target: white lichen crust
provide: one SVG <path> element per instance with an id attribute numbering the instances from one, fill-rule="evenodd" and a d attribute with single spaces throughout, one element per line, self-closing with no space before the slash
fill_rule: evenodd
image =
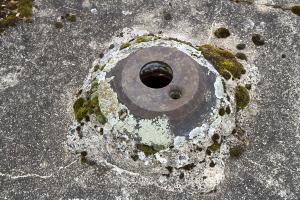
<path id="1" fill-rule="evenodd" d="M 184 191 L 192 193 L 207 193 L 215 190 L 224 178 L 224 160 L 228 157 L 230 144 L 236 142 L 235 137 L 231 134 L 236 125 L 235 119 L 236 113 L 234 101 L 234 83 L 228 84 L 226 93 L 223 88 L 223 79 L 209 62 L 202 56 L 201 52 L 191 45 L 170 39 L 153 36 L 147 36 L 147 41 L 133 42 L 125 48 L 119 48 L 125 43 L 119 39 L 114 42 L 114 48 L 107 51 L 104 57 L 95 61 L 83 86 L 81 97 L 85 95 L 91 88 L 92 82 L 96 80 L 98 84 L 98 98 L 101 111 L 106 118 L 106 122 L 103 126 L 91 115 L 90 120 L 82 124 L 75 122 L 70 128 L 67 137 L 66 145 L 69 150 L 75 153 L 86 152 L 85 159 L 97 164 L 108 166 L 117 173 L 121 173 L 128 182 L 137 182 L 142 185 L 154 185 L 170 191 Z M 171 132 L 168 116 L 160 116 L 154 119 L 136 119 L 127 107 L 118 102 L 117 93 L 112 89 L 110 82 L 114 77 L 107 77 L 107 73 L 121 60 L 141 48 L 151 47 L 156 46 L 174 47 L 188 55 L 202 66 L 207 68 L 209 72 L 216 74 L 217 78 L 214 84 L 216 103 L 211 109 L 210 119 L 196 127 L 192 127 L 188 137 L 175 137 Z M 136 146 L 140 144 L 159 148 L 156 153 L 149 154 Z M 219 111 L 220 107 L 230 107 L 231 113 L 220 116 Z M 125 35 L 129 41 L 137 37 L 134 33 Z M 96 65 L 105 67 L 102 69 L 93 69 Z M 80 131 L 75 129 L 80 125 Z"/>

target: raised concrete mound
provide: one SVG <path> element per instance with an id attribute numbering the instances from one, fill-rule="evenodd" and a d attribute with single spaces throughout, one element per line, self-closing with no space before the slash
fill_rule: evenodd
<path id="1" fill-rule="evenodd" d="M 0 134 L 1 138 L 0 199 L 298 199 L 300 190 L 299 161 L 300 108 L 299 89 L 300 72 L 299 63 L 299 3 L 291 1 L 161 1 L 61 1 L 57 2 L 20 0 L 2 2 L 0 18 Z"/>

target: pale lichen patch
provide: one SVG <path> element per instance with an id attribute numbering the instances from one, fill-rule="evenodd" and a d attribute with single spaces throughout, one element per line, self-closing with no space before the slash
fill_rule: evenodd
<path id="1" fill-rule="evenodd" d="M 155 120 L 151 120 L 143 119 L 139 121 L 139 127 L 137 135 L 141 138 L 141 143 L 151 145 L 155 144 L 156 145 L 160 145 L 167 146 L 171 143 L 172 139 L 171 135 L 171 131 L 169 127 L 168 119 L 166 118 L 159 118 Z"/>

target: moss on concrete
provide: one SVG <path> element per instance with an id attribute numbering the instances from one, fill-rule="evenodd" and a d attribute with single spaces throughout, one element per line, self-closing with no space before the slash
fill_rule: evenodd
<path id="1" fill-rule="evenodd" d="M 88 112 L 88 111 L 84 106 L 85 100 L 84 98 L 80 98 L 76 100 L 73 106 L 75 117 L 78 120 L 76 121 L 81 121 L 86 115 Z"/>
<path id="2" fill-rule="evenodd" d="M 102 124 L 105 124 L 107 121 L 106 117 L 105 117 L 101 111 L 99 104 L 99 100 L 98 99 L 99 95 L 97 90 L 98 88 L 98 83 L 96 80 L 92 82 L 92 85 L 90 90 L 87 94 L 86 98 L 81 97 L 76 100 L 73 106 L 75 117 L 78 122 L 82 121 L 83 119 L 88 117 L 89 114 L 94 114 L 96 118 L 97 121 Z"/>
<path id="3" fill-rule="evenodd" d="M 261 46 L 265 44 L 265 41 L 263 40 L 261 35 L 257 34 L 253 34 L 252 37 L 252 42 L 257 46 Z"/>
<path id="4" fill-rule="evenodd" d="M 98 64 L 94 66 L 94 72 L 98 71 L 98 70 L 102 71 L 104 69 L 105 65 L 100 65 Z"/>
<path id="5" fill-rule="evenodd" d="M 229 30 L 223 27 L 219 28 L 214 32 L 214 35 L 218 38 L 226 38 L 230 36 L 230 34 Z"/>
<path id="6" fill-rule="evenodd" d="M 248 90 L 243 86 L 240 85 L 236 87 L 235 91 L 235 95 L 236 107 L 237 111 L 244 109 L 250 102 L 250 96 Z"/>
<path id="7" fill-rule="evenodd" d="M 12 15 L 9 15 L 5 18 L 1 20 L 0 21 L 0 28 L 6 28 L 10 26 L 13 26 L 17 23 L 18 19 L 15 14 L 10 14 Z"/>
<path id="8" fill-rule="evenodd" d="M 6 15 L 4 18 L 0 19 L 0 32 L 4 32 L 5 29 L 11 26 L 17 25 L 16 24 L 16 23 L 24 18 L 25 19 L 31 18 L 32 14 L 33 0 L 16 0 L 14 1 L 6 1 L 2 3 L 1 2 L 0 10 L 2 14 Z M 19 14 L 19 15 L 16 14 L 20 13 Z"/>
<path id="9" fill-rule="evenodd" d="M 246 44 L 242 43 L 241 43 L 237 45 L 236 46 L 236 47 L 238 50 L 242 50 L 246 48 Z"/>
<path id="10" fill-rule="evenodd" d="M 245 74 L 245 70 L 242 64 L 238 62 L 234 55 L 230 52 L 226 50 L 210 45 L 203 45 L 199 47 L 199 49 L 205 58 L 210 61 L 219 73 L 227 80 L 232 76 L 235 78 L 240 78 L 242 74 Z"/>
<path id="11" fill-rule="evenodd" d="M 18 12 L 20 13 L 20 17 L 25 17 L 27 18 L 32 16 L 32 10 L 33 4 L 33 0 L 20 0 L 18 4 Z"/>
<path id="12" fill-rule="evenodd" d="M 210 150 L 212 152 L 216 152 L 220 150 L 221 144 L 217 142 L 215 142 L 206 149 Z"/>
<path id="13" fill-rule="evenodd" d="M 238 59 L 247 61 L 247 57 L 244 53 L 238 52 L 239 53 L 235 53 L 237 54 L 235 55 Z"/>
<path id="14" fill-rule="evenodd" d="M 145 35 L 141 36 L 138 36 L 135 40 L 136 43 L 147 42 L 152 41 L 156 39 L 157 39 L 157 37 L 150 35 Z"/>
<path id="15" fill-rule="evenodd" d="M 295 14 L 299 16 L 300 16 L 300 5 L 296 5 L 292 7 L 291 6 L 291 11 Z"/>
<path id="16" fill-rule="evenodd" d="M 191 42 L 184 41 L 177 38 L 170 37 L 166 39 L 171 40 L 185 44 L 189 46 L 194 47 Z"/>
<path id="17" fill-rule="evenodd" d="M 127 43 L 122 44 L 120 48 L 120 50 L 127 48 L 132 45 L 131 44 L 130 42 L 125 42 Z"/>
<path id="18" fill-rule="evenodd" d="M 63 28 L 63 23 L 61 22 L 55 22 L 54 24 L 55 28 L 59 29 Z"/>
<path id="19" fill-rule="evenodd" d="M 134 44 L 145 42 L 148 42 L 156 40 L 160 38 L 161 37 L 156 36 L 152 34 L 146 34 L 148 35 L 144 35 L 138 36 L 135 38 L 129 41 L 124 43 L 120 46 L 120 50 L 127 48 Z M 111 48 L 111 47 L 113 48 L 114 46 L 110 46 L 110 50 Z"/>
<path id="20" fill-rule="evenodd" d="M 139 150 L 143 152 L 147 156 L 152 155 L 156 153 L 165 148 L 164 146 L 160 145 L 153 145 L 149 146 L 151 145 L 141 144 L 137 144 L 136 147 Z"/>
<path id="21" fill-rule="evenodd" d="M 71 13 L 67 13 L 69 14 L 66 14 L 66 19 L 71 22 L 76 22 L 77 19 L 75 14 Z"/>

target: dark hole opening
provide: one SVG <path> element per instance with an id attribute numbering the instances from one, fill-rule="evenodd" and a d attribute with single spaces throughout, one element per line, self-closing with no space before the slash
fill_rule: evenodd
<path id="1" fill-rule="evenodd" d="M 144 85 L 151 88 L 157 89 L 165 87 L 172 81 L 173 77 L 173 72 L 170 66 L 167 64 L 163 62 L 159 61 L 154 61 L 148 63 L 143 66 L 140 72 L 140 78 Z"/>
<path id="2" fill-rule="evenodd" d="M 180 99 L 182 95 L 181 90 L 177 88 L 173 89 L 172 88 L 169 94 L 170 97 L 175 100 L 178 99 Z"/>

